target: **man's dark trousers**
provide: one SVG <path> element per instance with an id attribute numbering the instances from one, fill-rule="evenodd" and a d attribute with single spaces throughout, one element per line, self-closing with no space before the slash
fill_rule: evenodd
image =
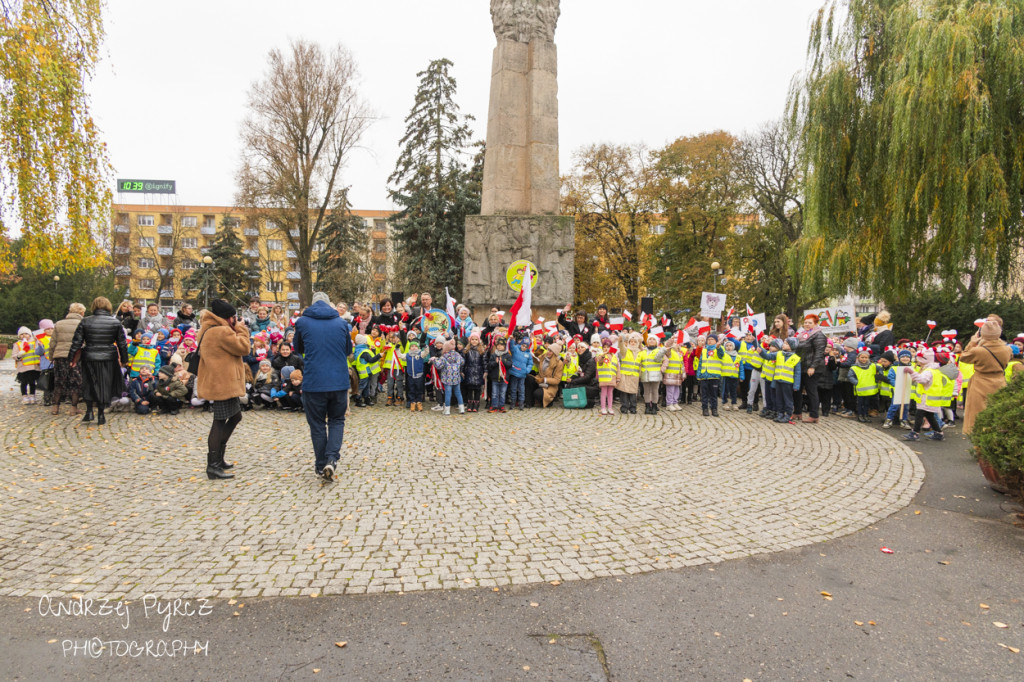
<path id="1" fill-rule="evenodd" d="M 315 454 L 315 471 L 320 472 L 328 463 L 336 465 L 340 458 L 340 449 L 343 439 L 345 416 L 348 405 L 348 389 L 323 392 L 303 392 L 302 399 L 306 418 L 309 425 Z"/>

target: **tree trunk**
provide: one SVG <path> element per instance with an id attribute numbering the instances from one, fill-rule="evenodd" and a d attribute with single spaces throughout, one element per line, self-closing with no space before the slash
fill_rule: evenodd
<path id="1" fill-rule="evenodd" d="M 300 276 L 300 285 L 299 298 L 300 310 L 310 305 L 312 297 L 312 284 L 311 269 L 309 259 L 299 254 L 298 264 Z"/>

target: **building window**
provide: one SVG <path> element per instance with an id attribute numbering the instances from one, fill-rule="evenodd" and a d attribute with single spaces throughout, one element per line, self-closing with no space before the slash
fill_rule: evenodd
<path id="1" fill-rule="evenodd" d="M 209 215 L 204 215 L 203 223 L 203 227 L 208 228 L 216 228 L 215 216 Z"/>
<path id="2" fill-rule="evenodd" d="M 140 247 L 145 248 L 153 248 L 155 245 L 155 237 L 140 237 L 139 242 Z"/>
<path id="3" fill-rule="evenodd" d="M 283 282 L 278 282 L 272 281 L 267 284 L 267 290 L 272 293 L 277 293 L 283 291 Z"/>
<path id="4" fill-rule="evenodd" d="M 283 249 L 283 241 L 280 239 L 267 239 L 267 249 L 273 251 L 279 251 Z"/>
<path id="5" fill-rule="evenodd" d="M 193 259 L 183 259 L 179 267 L 183 270 L 196 270 L 199 266 L 199 262 Z"/>
<path id="6" fill-rule="evenodd" d="M 300 283 L 295 281 L 291 281 L 290 283 L 289 281 L 289 291 L 296 292 L 300 291 L 299 290 Z"/>
<path id="7" fill-rule="evenodd" d="M 240 219 L 236 217 L 229 216 L 224 218 L 223 223 L 226 227 L 236 228 L 240 226 Z"/>
<path id="8" fill-rule="evenodd" d="M 383 240 L 375 240 L 374 249 L 376 253 L 386 253 L 387 249 L 387 243 Z"/>
<path id="9" fill-rule="evenodd" d="M 117 225 L 129 225 L 129 214 L 125 213 L 117 213 Z"/>
<path id="10" fill-rule="evenodd" d="M 277 223 L 271 220 L 265 220 L 265 228 L 269 231 L 273 231 L 278 229 Z"/>
<path id="11" fill-rule="evenodd" d="M 150 291 L 155 289 L 155 283 L 154 279 L 149 278 L 139 279 L 139 289 L 144 290 Z"/>
<path id="12" fill-rule="evenodd" d="M 386 230 L 387 224 L 385 220 L 381 219 L 376 219 L 374 222 L 374 227 L 378 230 Z"/>
<path id="13" fill-rule="evenodd" d="M 156 263 L 155 259 L 151 258 L 138 258 L 138 267 L 142 269 L 151 269 L 156 267 Z"/>
<path id="14" fill-rule="evenodd" d="M 258 242 L 256 237 L 248 237 L 246 240 L 246 248 L 252 250 L 258 249 Z"/>
<path id="15" fill-rule="evenodd" d="M 181 227 L 193 228 L 197 227 L 198 220 L 196 216 L 183 216 L 181 219 Z"/>
<path id="16" fill-rule="evenodd" d="M 169 235 L 164 235 L 159 237 L 159 246 L 167 248 L 172 247 L 172 237 Z"/>
<path id="17" fill-rule="evenodd" d="M 154 216 L 150 215 L 137 215 L 137 226 L 154 226 Z"/>
<path id="18" fill-rule="evenodd" d="M 288 263 L 288 271 L 298 271 L 299 267 L 298 260 L 291 259 Z"/>
<path id="19" fill-rule="evenodd" d="M 377 274 L 381 274 L 386 275 L 386 266 L 382 264 L 378 264 L 375 268 L 376 275 Z"/>
<path id="20" fill-rule="evenodd" d="M 180 243 L 182 248 L 189 249 L 194 249 L 198 248 L 198 238 L 183 238 Z"/>
<path id="21" fill-rule="evenodd" d="M 664 224 L 655 224 L 650 226 L 650 233 L 656 235 L 660 235 L 664 234 L 666 229 Z"/>
<path id="22" fill-rule="evenodd" d="M 268 262 L 268 270 L 271 272 L 278 272 L 283 271 L 283 261 L 276 260 L 272 260 Z"/>

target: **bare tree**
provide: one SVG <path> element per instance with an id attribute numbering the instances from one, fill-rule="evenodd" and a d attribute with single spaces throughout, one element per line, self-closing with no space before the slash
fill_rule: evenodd
<path id="1" fill-rule="evenodd" d="M 268 70 L 263 80 L 254 83 L 249 94 L 249 115 L 242 127 L 243 153 L 238 179 L 238 204 L 252 209 L 253 215 L 276 223 L 283 238 L 295 253 L 300 276 L 300 306 L 311 302 L 314 279 L 314 248 L 331 207 L 335 205 L 342 190 L 339 174 L 349 156 L 375 117 L 356 91 L 357 68 L 351 54 L 340 44 L 328 53 L 317 44 L 299 40 L 292 42 L 286 54 L 274 49 L 268 55 Z"/>

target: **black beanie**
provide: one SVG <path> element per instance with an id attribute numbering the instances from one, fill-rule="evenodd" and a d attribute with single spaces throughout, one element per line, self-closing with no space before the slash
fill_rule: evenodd
<path id="1" fill-rule="evenodd" d="M 216 299 L 211 302 L 210 310 L 216 316 L 226 320 L 236 315 L 236 309 L 228 302 L 222 299 Z"/>

